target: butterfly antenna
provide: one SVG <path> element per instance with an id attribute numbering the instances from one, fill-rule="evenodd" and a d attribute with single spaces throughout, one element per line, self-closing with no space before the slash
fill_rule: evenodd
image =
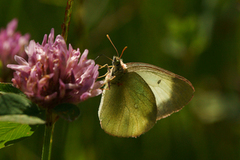
<path id="1" fill-rule="evenodd" d="M 121 56 L 120 54 L 120 59 L 122 57 L 123 53 L 127 48 L 127 47 L 126 45 L 122 51 Z"/>
<path id="2" fill-rule="evenodd" d="M 116 51 L 118 56 L 119 56 L 119 55 L 118 51 L 110 38 L 108 34 L 106 35 L 112 45 Z"/>
<path id="3" fill-rule="evenodd" d="M 101 54 L 97 56 L 94 60 L 95 61 L 101 56 L 103 56 L 107 58 L 111 61 L 113 60 L 104 54 Z"/>

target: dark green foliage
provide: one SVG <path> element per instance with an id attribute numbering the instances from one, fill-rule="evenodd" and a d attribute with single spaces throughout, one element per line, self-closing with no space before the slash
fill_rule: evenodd
<path id="1" fill-rule="evenodd" d="M 72 121 L 76 120 L 79 117 L 80 113 L 80 112 L 79 108 L 75 105 L 68 103 L 63 103 L 61 104 L 56 106 L 53 110 L 53 112 L 57 114 L 62 118 L 66 120 L 71 122 Z"/>
<path id="2" fill-rule="evenodd" d="M 41 119 L 40 118 L 33 116 L 39 114 L 39 112 L 38 107 L 34 104 L 28 99 L 26 97 L 21 91 L 14 87 L 10 84 L 4 83 L 0 83 L 0 148 L 2 148 L 13 144 L 26 138 L 27 137 L 31 136 L 34 132 L 33 127 L 29 125 L 42 124 L 46 123 Z"/>

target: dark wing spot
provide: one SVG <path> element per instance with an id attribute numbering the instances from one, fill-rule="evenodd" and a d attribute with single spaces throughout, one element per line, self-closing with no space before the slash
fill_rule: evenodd
<path id="1" fill-rule="evenodd" d="M 157 84 L 160 84 L 161 80 L 158 80 Z"/>

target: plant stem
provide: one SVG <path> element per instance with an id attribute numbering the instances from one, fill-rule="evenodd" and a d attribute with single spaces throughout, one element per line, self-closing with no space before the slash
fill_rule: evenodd
<path id="1" fill-rule="evenodd" d="M 70 20 L 72 12 L 73 2 L 75 0 L 68 0 L 67 3 L 66 10 L 65 8 L 65 13 L 64 22 L 61 27 L 62 29 L 62 35 L 61 33 L 62 37 L 66 40 L 64 41 L 67 42 L 68 33 L 70 22 Z"/>
<path id="2" fill-rule="evenodd" d="M 45 160 L 50 160 L 51 158 L 52 141 L 53 134 L 54 128 L 54 126 L 55 122 L 52 123 L 52 118 L 53 114 L 48 112 L 46 116 L 47 116 L 47 118 L 45 128 L 44 138 L 42 152 L 42 158 L 40 159 Z"/>

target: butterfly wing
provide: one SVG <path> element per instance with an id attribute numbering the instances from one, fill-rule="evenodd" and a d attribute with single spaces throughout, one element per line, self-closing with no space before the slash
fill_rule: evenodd
<path id="1" fill-rule="evenodd" d="M 155 101 L 155 97 L 152 92 L 150 88 L 142 78 L 138 74 L 133 72 L 129 73 L 127 71 L 119 80 L 118 78 L 118 83 L 111 83 L 111 81 L 106 85 L 103 91 L 100 105 L 98 115 L 100 120 L 101 126 L 106 132 L 112 135 L 120 137 L 136 137 L 147 131 L 153 127 L 156 121 L 157 113 L 157 107 Z"/>
<path id="2" fill-rule="evenodd" d="M 175 112 L 179 111 L 181 109 L 192 99 L 194 91 L 195 91 L 193 86 L 192 85 L 188 80 L 181 76 L 175 74 L 171 72 L 155 66 L 153 65 L 148 64 L 144 63 L 138 63 L 140 62 L 134 63 L 128 63 L 126 64 L 129 72 L 135 72 L 141 76 L 144 80 L 150 87 L 155 96 L 156 100 L 157 108 L 157 120 L 164 118 Z"/>

